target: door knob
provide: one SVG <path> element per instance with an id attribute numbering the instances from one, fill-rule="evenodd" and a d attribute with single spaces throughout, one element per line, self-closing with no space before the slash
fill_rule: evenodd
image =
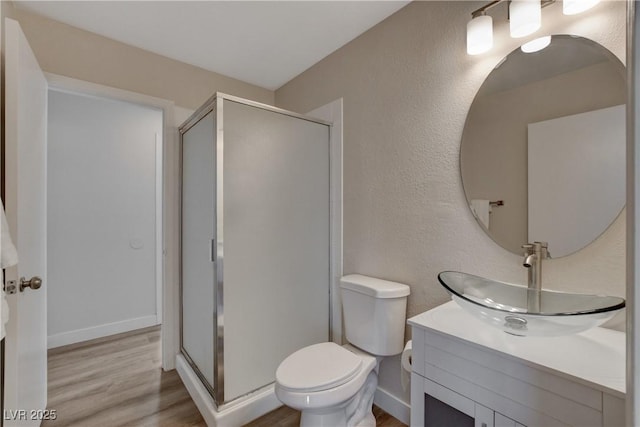
<path id="1" fill-rule="evenodd" d="M 39 289 L 42 285 L 42 279 L 36 276 L 35 276 L 28 280 L 27 280 L 23 277 L 22 276 L 20 280 L 20 284 L 19 288 L 20 292 L 24 292 L 25 288 L 29 287 L 34 290 L 35 290 Z"/>

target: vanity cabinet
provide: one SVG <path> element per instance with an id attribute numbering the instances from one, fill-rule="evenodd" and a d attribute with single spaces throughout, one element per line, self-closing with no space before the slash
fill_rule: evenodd
<path id="1" fill-rule="evenodd" d="M 468 314 L 452 301 L 411 319 L 413 346 L 411 388 L 411 425 L 428 427 L 457 426 L 490 427 L 552 427 L 556 426 L 611 427 L 624 426 L 625 348 L 625 333 L 597 328 L 576 335 L 549 338 L 512 336 L 485 324 Z"/>
<path id="2" fill-rule="evenodd" d="M 424 395 L 424 410 L 419 413 L 424 413 L 423 426 L 430 427 L 454 426 L 459 427 L 523 427 L 521 424 L 472 400 L 423 377 L 416 375 L 416 379 L 423 387 L 422 393 L 417 396 Z"/>

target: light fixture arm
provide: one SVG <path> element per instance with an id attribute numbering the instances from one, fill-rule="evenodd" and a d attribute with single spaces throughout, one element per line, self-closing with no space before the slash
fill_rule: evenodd
<path id="1" fill-rule="evenodd" d="M 508 0 L 493 0 L 487 4 L 477 9 L 471 13 L 472 18 L 478 17 L 479 16 L 484 16 L 486 13 L 486 11 L 503 2 Z"/>
<path id="2" fill-rule="evenodd" d="M 542 25 L 542 9 L 556 2 L 558 0 L 493 0 L 488 2 L 483 6 L 471 12 L 471 20 L 467 22 L 466 46 L 468 55 L 478 55 L 489 51 L 493 45 L 493 17 L 487 14 L 487 11 L 502 3 L 507 3 L 507 19 L 509 23 L 509 33 L 512 38 L 517 39 L 527 37 L 541 29 Z M 562 0 L 563 15 L 574 15 L 590 9 L 602 0 Z M 544 36 L 528 42 L 521 46 L 523 52 L 530 53 L 544 48 L 550 44 L 550 36 Z"/>
<path id="3" fill-rule="evenodd" d="M 472 18 L 485 15 L 486 11 L 496 6 L 501 3 L 505 2 L 509 2 L 512 0 L 493 0 L 487 4 L 475 10 L 471 14 Z M 541 8 L 546 7 L 556 2 L 558 0 L 541 0 Z"/>

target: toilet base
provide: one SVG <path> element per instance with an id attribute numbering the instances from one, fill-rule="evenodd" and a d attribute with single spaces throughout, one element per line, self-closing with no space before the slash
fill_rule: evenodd
<path id="1" fill-rule="evenodd" d="M 303 427 L 376 427 L 376 422 L 372 411 L 374 395 L 377 387 L 378 378 L 374 369 L 368 375 L 363 385 L 355 396 L 342 404 L 331 407 L 308 409 L 302 411 L 300 426 Z"/>

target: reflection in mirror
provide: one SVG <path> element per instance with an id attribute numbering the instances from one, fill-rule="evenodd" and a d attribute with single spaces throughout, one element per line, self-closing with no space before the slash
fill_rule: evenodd
<path id="1" fill-rule="evenodd" d="M 483 229 L 501 246 L 514 253 L 521 254 L 523 244 L 534 241 L 548 241 L 551 256 L 555 258 L 576 252 L 590 243 L 606 230 L 619 214 L 625 203 L 625 125 L 626 73 L 623 64 L 607 49 L 593 41 L 577 36 L 555 35 L 547 48 L 534 53 L 524 53 L 519 48 L 507 56 L 489 75 L 478 92 L 469 111 L 463 133 L 460 156 L 462 181 L 469 206 Z"/>

